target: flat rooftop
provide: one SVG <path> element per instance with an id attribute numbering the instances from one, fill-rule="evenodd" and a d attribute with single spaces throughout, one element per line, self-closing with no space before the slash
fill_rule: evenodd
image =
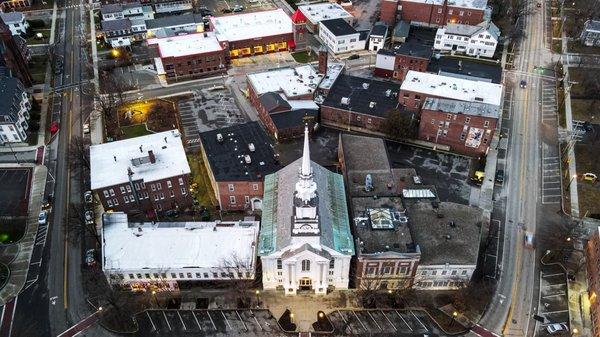
<path id="1" fill-rule="evenodd" d="M 480 61 L 473 61 L 463 58 L 456 58 L 449 56 L 442 56 L 438 58 L 432 57 L 428 66 L 427 72 L 436 73 L 448 76 L 453 76 L 448 74 L 449 73 L 460 75 L 466 78 L 477 78 L 483 81 L 486 80 L 493 83 L 500 84 L 502 80 L 502 67 L 498 64 L 484 63 Z"/>
<path id="2" fill-rule="evenodd" d="M 283 92 L 287 98 L 291 98 L 305 95 L 313 93 L 320 83 L 321 79 L 324 75 L 317 73 L 312 65 L 304 65 L 293 68 L 280 68 L 269 70 L 262 72 L 248 74 L 247 77 L 255 92 L 259 96 L 268 92 Z"/>
<path id="3" fill-rule="evenodd" d="M 487 0 L 448 0 L 448 6 L 457 7 L 476 9 L 484 10 L 487 6 Z M 401 0 L 407 2 L 415 2 L 429 4 L 439 5 L 443 5 L 444 0 Z"/>
<path id="4" fill-rule="evenodd" d="M 427 98 L 424 103 L 423 108 L 424 109 L 456 114 L 461 114 L 491 118 L 499 118 L 500 110 L 499 106 L 489 104 L 474 102 L 466 102 L 447 99 L 431 98 Z"/>
<path id="5" fill-rule="evenodd" d="M 148 45 L 157 44 L 159 52 L 161 58 L 174 57 L 180 57 L 205 53 L 222 51 L 223 48 L 217 39 L 214 32 L 206 32 L 202 33 L 190 34 L 163 38 L 156 38 L 148 39 Z"/>
<path id="6" fill-rule="evenodd" d="M 133 173 L 132 177 L 134 181 L 143 179 L 146 183 L 184 174 L 189 174 L 190 170 L 179 130 L 172 130 L 113 142 L 90 146 L 90 164 L 91 186 L 92 190 L 118 185 L 129 181 L 128 169 Z M 150 151 L 154 157 L 154 163 L 151 155 Z"/>
<path id="7" fill-rule="evenodd" d="M 391 168 L 390 165 L 384 140 L 381 138 L 342 133 L 340 135 L 341 148 L 343 151 L 345 166 L 347 171 L 378 171 L 389 172 Z M 369 155 L 368 160 L 364 155 L 368 153 Z"/>
<path id="8" fill-rule="evenodd" d="M 324 20 L 335 19 L 339 18 L 344 19 L 353 18 L 353 16 L 348 12 L 340 5 L 336 3 L 326 2 L 318 3 L 298 6 L 298 8 L 311 23 L 316 24 Z"/>
<path id="9" fill-rule="evenodd" d="M 328 60 L 327 69 L 327 73 L 322 79 L 318 88 L 327 90 L 330 89 L 333 84 L 337 79 L 342 72 L 344 68 L 344 63 L 338 62 L 333 62 L 333 60 Z"/>
<path id="10" fill-rule="evenodd" d="M 432 56 L 433 52 L 433 48 L 429 45 L 423 43 L 416 39 L 409 39 L 404 43 L 395 45 L 393 48 L 393 54 L 397 54 L 415 57 L 417 58 L 421 58 L 429 60 Z"/>
<path id="11" fill-rule="evenodd" d="M 418 244 L 422 252 L 420 264 L 425 265 L 464 264 L 476 264 L 477 260 L 480 240 L 482 220 L 482 210 L 476 207 L 447 202 L 436 203 L 437 208 L 433 207 L 431 202 L 422 201 L 407 205 L 407 214 L 412 236 L 416 244 Z"/>
<path id="12" fill-rule="evenodd" d="M 262 181 L 267 174 L 273 173 L 283 167 L 279 162 L 270 139 L 265 132 L 257 122 L 249 122 L 220 129 L 204 132 L 200 134 L 203 149 L 207 157 L 213 174 L 216 181 Z M 220 133 L 222 141 L 217 137 Z M 250 162 L 245 159 L 247 155 Z"/>
<path id="13" fill-rule="evenodd" d="M 231 42 L 261 38 L 262 37 L 286 34 L 292 33 L 292 22 L 289 16 L 281 9 L 247 13 L 215 17 L 211 17 L 210 19 L 219 41 L 227 41 Z"/>
<path id="14" fill-rule="evenodd" d="M 102 250 L 103 270 L 121 270 L 125 272 L 129 270 L 155 269 L 177 269 L 189 267 L 198 268 L 221 268 L 225 261 L 229 261 L 234 258 L 248 266 L 254 267 L 256 241 L 259 229 L 259 223 L 255 221 L 224 222 L 217 224 L 213 222 L 161 222 L 129 223 L 125 213 L 103 213 Z"/>
<path id="15" fill-rule="evenodd" d="M 357 30 L 352 27 L 346 20 L 338 18 L 339 19 L 329 19 L 321 21 L 320 24 L 324 26 L 335 36 L 343 36 L 350 35 L 358 33 Z M 368 35 L 368 30 L 367 33 Z"/>
<path id="16" fill-rule="evenodd" d="M 465 79 L 428 73 L 418 72 L 410 70 L 407 74 L 404 81 L 401 86 L 401 90 L 403 90 L 425 94 L 425 95 L 471 102 L 476 102 L 496 105 L 500 107 L 503 87 L 501 84 L 497 84 L 474 80 Z"/>
<path id="17" fill-rule="evenodd" d="M 358 113 L 380 117 L 385 117 L 390 110 L 397 108 L 399 104 L 397 96 L 401 85 L 394 82 L 384 81 L 341 74 L 331 88 L 328 95 L 323 103 L 323 105 L 345 110 L 349 110 Z"/>

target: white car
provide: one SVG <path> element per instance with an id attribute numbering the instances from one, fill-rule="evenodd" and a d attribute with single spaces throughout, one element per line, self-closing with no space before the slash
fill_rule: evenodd
<path id="1" fill-rule="evenodd" d="M 84 123 L 86 124 L 83 124 L 83 133 L 85 134 L 89 134 L 90 132 L 90 127 L 88 123 Z"/>
<path id="2" fill-rule="evenodd" d="M 85 212 L 85 220 L 86 224 L 93 224 L 94 222 L 94 215 L 93 211 L 89 210 Z"/>
<path id="3" fill-rule="evenodd" d="M 43 225 L 45 225 L 47 221 L 47 213 L 46 211 L 42 211 L 39 213 L 38 220 L 38 224 Z"/>
<path id="4" fill-rule="evenodd" d="M 568 326 L 564 323 L 554 323 L 556 324 L 551 324 L 547 326 L 546 325 L 546 330 L 549 334 L 553 334 L 559 332 L 563 332 L 569 331 L 569 330 Z"/>

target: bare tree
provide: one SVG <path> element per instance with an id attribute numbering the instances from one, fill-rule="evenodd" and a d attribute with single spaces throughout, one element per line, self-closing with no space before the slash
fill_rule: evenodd
<path id="1" fill-rule="evenodd" d="M 238 307 L 243 308 L 247 308 L 251 306 L 252 296 L 252 290 L 258 286 L 253 279 L 249 279 L 249 276 L 253 275 L 255 271 L 251 258 L 246 259 L 242 258 L 235 253 L 233 253 L 230 257 L 221 259 L 219 268 L 221 275 L 226 275 L 227 279 L 227 286 L 230 291 L 228 295 L 233 296 L 232 300 L 236 301 Z"/>
<path id="2" fill-rule="evenodd" d="M 79 242 L 88 235 L 94 238 L 99 246 L 101 245 L 101 240 L 99 232 L 97 230 L 95 222 L 90 223 L 86 223 L 85 215 L 85 211 L 82 204 L 70 203 L 69 206 L 69 217 L 64 224 L 64 230 L 70 240 L 75 243 Z"/>
<path id="3" fill-rule="evenodd" d="M 389 137 L 393 139 L 408 139 L 415 138 L 416 134 L 417 134 L 418 122 L 414 114 L 407 111 L 402 111 L 398 109 L 393 109 L 388 112 L 387 116 L 384 126 L 383 124 L 384 131 L 387 135 Z"/>
<path id="4" fill-rule="evenodd" d="M 78 136 L 73 136 L 69 149 L 68 155 L 70 163 L 78 166 L 88 170 L 90 169 L 90 165 L 89 150 L 90 142 L 85 138 Z"/>

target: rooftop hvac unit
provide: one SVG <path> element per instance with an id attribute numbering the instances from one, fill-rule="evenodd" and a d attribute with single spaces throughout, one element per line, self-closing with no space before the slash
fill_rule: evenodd
<path id="1" fill-rule="evenodd" d="M 250 155 L 244 155 L 244 160 L 246 164 L 251 164 L 251 159 Z"/>
<path id="2" fill-rule="evenodd" d="M 392 91 L 391 89 L 387 89 L 385 93 L 386 95 L 386 97 L 390 97 L 392 92 Z"/>
<path id="3" fill-rule="evenodd" d="M 365 88 L 365 90 L 369 88 L 369 83 L 363 83 L 362 86 L 364 90 Z"/>
<path id="4" fill-rule="evenodd" d="M 376 106 L 376 102 L 372 101 L 369 103 L 369 107 L 372 108 L 374 108 Z"/>
<path id="5" fill-rule="evenodd" d="M 341 104 L 348 105 L 349 105 L 350 99 L 349 97 L 342 97 L 341 100 Z"/>
<path id="6" fill-rule="evenodd" d="M 251 152 L 255 152 L 255 147 L 253 143 L 249 143 L 248 146 L 248 147 L 250 151 Z"/>
<path id="7" fill-rule="evenodd" d="M 216 137 L 217 137 L 217 140 L 219 143 L 223 142 L 223 135 L 220 133 L 218 133 Z"/>

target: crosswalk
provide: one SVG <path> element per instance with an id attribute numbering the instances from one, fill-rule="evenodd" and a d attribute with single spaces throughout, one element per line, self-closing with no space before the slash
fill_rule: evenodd
<path id="1" fill-rule="evenodd" d="M 541 117 L 543 123 L 553 122 L 557 122 L 557 112 L 556 91 L 555 82 L 550 80 L 542 80 L 541 92 L 542 110 L 542 119 Z"/>
<path id="2" fill-rule="evenodd" d="M 541 187 L 542 204 L 559 204 L 561 201 L 561 181 L 559 156 L 554 155 L 550 155 L 547 150 L 542 149 L 542 189 Z"/>

